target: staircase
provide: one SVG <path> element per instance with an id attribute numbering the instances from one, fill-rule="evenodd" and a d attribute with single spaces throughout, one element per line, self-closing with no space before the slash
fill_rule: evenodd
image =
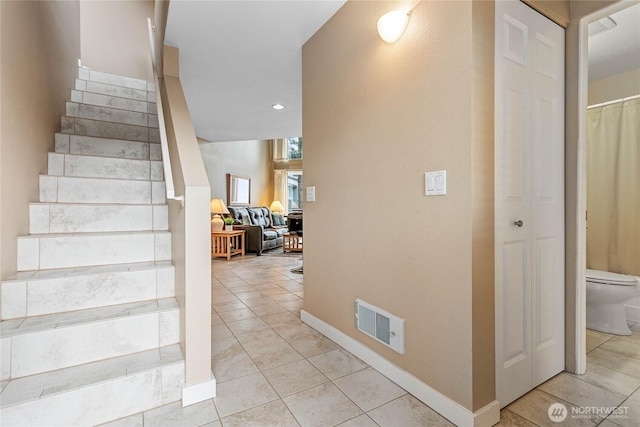
<path id="1" fill-rule="evenodd" d="M 48 174 L 40 176 L 39 202 L 29 205 L 30 235 L 18 237 L 18 274 L 2 281 L 1 370 L 0 419 L 3 426 L 69 426 L 96 425 L 180 400 L 184 383 L 184 361 L 179 343 L 180 313 L 175 297 L 174 270 L 171 260 L 171 245 L 153 84 L 144 81 L 102 73 L 81 67 L 61 124 L 62 132 L 55 135 L 55 151 L 48 155 Z"/>

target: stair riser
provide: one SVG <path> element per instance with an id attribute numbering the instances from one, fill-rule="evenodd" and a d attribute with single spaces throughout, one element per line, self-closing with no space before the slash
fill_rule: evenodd
<path id="1" fill-rule="evenodd" d="M 79 68 L 78 79 L 83 80 L 100 83 L 139 90 L 148 91 L 153 91 L 154 89 L 153 84 L 144 80 L 128 77 L 111 74 L 85 68 Z"/>
<path id="2" fill-rule="evenodd" d="M 72 90 L 71 95 L 71 102 L 76 103 L 96 106 L 97 107 L 104 107 L 130 111 L 141 113 L 147 113 L 156 114 L 156 107 L 155 103 L 150 103 L 146 101 L 146 96 L 141 100 L 131 99 L 90 92 L 79 90 Z"/>
<path id="3" fill-rule="evenodd" d="M 60 278 L 18 281 L 6 281 L 2 283 L 2 320 L 42 315 L 87 309 L 164 298 L 175 297 L 174 272 L 174 267 L 167 267 L 147 270 L 106 273 L 72 276 Z"/>
<path id="4" fill-rule="evenodd" d="M 88 232 L 106 232 L 168 230 L 168 205 L 92 205 L 70 204 L 30 204 L 30 234 Z"/>
<path id="5" fill-rule="evenodd" d="M 140 372 L 133 375 L 122 377 L 63 393 L 46 395 L 39 399 L 21 404 L 2 408 L 2 421 L 5 426 L 85 426 L 96 425 L 161 406 L 181 399 L 181 390 L 184 384 L 184 362 L 161 368 Z"/>
<path id="6" fill-rule="evenodd" d="M 40 236 L 27 236 L 18 238 L 18 271 L 64 268 L 156 261 L 171 260 L 171 238 L 169 232 L 158 232 L 154 233 L 103 235 L 81 235 L 44 237 Z"/>
<path id="7" fill-rule="evenodd" d="M 31 333 L 27 333 L 10 337 L 11 359 L 11 378 L 17 378 L 96 361 L 143 351 L 179 342 L 179 309 L 101 321 Z"/>
<path id="8" fill-rule="evenodd" d="M 161 160 L 161 146 L 157 143 L 137 142 L 122 140 L 57 133 L 55 137 L 55 153 L 70 154 L 132 159 L 139 160 L 152 160 L 157 161 Z"/>
<path id="9" fill-rule="evenodd" d="M 108 96 L 128 99 L 137 101 L 148 102 L 149 97 L 149 93 L 145 90 L 136 89 L 96 82 L 78 79 L 76 79 L 75 86 L 75 90 L 78 91 L 91 93 Z"/>
<path id="10" fill-rule="evenodd" d="M 103 121 L 65 116 L 61 120 L 61 127 L 62 133 L 98 137 L 144 142 L 151 142 L 160 143 L 158 129 L 142 126 L 107 122 Z"/>
<path id="11" fill-rule="evenodd" d="M 61 177 L 40 175 L 40 202 L 47 203 L 89 203 L 154 204 L 165 204 L 165 184 L 161 181 L 134 181 L 87 178 Z"/>
<path id="12" fill-rule="evenodd" d="M 66 115 L 69 117 L 88 119 L 108 122 L 150 127 L 157 127 L 157 116 L 145 112 L 139 112 L 120 109 L 72 102 L 66 102 Z"/>
<path id="13" fill-rule="evenodd" d="M 150 180 L 159 181 L 163 180 L 163 167 L 161 161 L 151 161 L 126 159 L 55 153 L 48 153 L 48 174 L 54 176 L 84 177 L 95 178 L 108 178 L 138 180 Z"/>

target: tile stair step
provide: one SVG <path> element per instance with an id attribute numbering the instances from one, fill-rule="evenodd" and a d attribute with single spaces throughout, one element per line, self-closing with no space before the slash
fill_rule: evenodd
<path id="1" fill-rule="evenodd" d="M 175 298 L 166 298 L 76 311 L 7 320 L 2 322 L 2 380 L 13 379 L 139 352 L 179 343 L 179 308 Z"/>
<path id="2" fill-rule="evenodd" d="M 153 143 L 143 142 L 78 135 L 72 135 L 60 133 L 56 133 L 55 138 L 55 152 L 63 154 L 89 155 L 107 157 L 132 159 L 143 160 L 162 160 L 161 155 L 161 148 L 159 143 Z"/>
<path id="3" fill-rule="evenodd" d="M 81 135 L 144 142 L 153 142 L 158 143 L 160 142 L 158 129 L 145 126 L 111 122 L 77 117 L 63 116 L 61 119 L 61 127 L 62 133 L 67 134 Z"/>
<path id="4" fill-rule="evenodd" d="M 81 267 L 128 263 L 171 260 L 171 234 L 167 231 L 142 231 L 140 232 L 82 233 L 60 234 L 37 234 L 18 237 L 17 253 L 18 263 L 17 271 Z"/>
<path id="5" fill-rule="evenodd" d="M 85 67 L 79 67 L 78 74 L 78 79 L 88 81 L 106 84 L 139 90 L 155 92 L 155 90 L 152 82 L 141 79 L 111 74 L 109 73 L 98 71 Z"/>
<path id="6" fill-rule="evenodd" d="M 137 101 L 155 103 L 155 92 L 142 89 L 130 88 L 106 83 L 90 81 L 81 79 L 76 79 L 75 84 L 75 91 L 90 93 L 109 96 Z"/>
<path id="7" fill-rule="evenodd" d="M 82 204 L 60 203 L 30 203 L 29 207 L 30 223 L 30 234 L 65 233 L 90 232 L 102 232 L 168 230 L 168 205 L 156 205 L 144 204 L 140 205 L 126 204 Z"/>
<path id="8" fill-rule="evenodd" d="M 158 298 L 170 298 L 175 296 L 175 269 L 170 261 L 162 261 L 89 267 L 19 272 L 12 277 L 2 281 L 2 320 L 45 315 L 150 300 Z"/>
<path id="9" fill-rule="evenodd" d="M 146 112 L 140 112 L 102 106 L 98 106 L 81 103 L 71 102 L 66 102 L 66 115 L 69 117 L 98 120 L 111 123 L 117 123 L 158 128 L 158 123 L 157 115 Z"/>
<path id="10" fill-rule="evenodd" d="M 179 345 L 171 345 L 155 349 L 12 380 L 5 385 L 0 396 L 3 425 L 64 426 L 95 425 L 121 418 L 156 407 L 180 400 L 182 387 L 185 381 L 183 356 Z"/>
<path id="11" fill-rule="evenodd" d="M 51 152 L 48 155 L 48 175 L 57 176 L 82 177 L 93 178 L 114 178 L 119 179 L 142 180 L 163 181 L 163 168 L 162 161 L 127 159 L 89 155 L 64 154 Z"/>
<path id="12" fill-rule="evenodd" d="M 40 175 L 39 188 L 39 201 L 44 203 L 48 202 L 69 203 L 144 204 L 166 204 L 165 194 L 166 190 L 164 181 L 150 181 L 115 179 L 71 177 L 60 176 Z"/>
<path id="13" fill-rule="evenodd" d="M 146 93 L 138 99 L 133 99 L 114 95 L 99 93 L 83 90 L 71 90 L 71 102 L 76 103 L 101 107 L 107 107 L 122 110 L 144 113 L 157 114 L 157 107 L 155 103 L 147 101 Z"/>

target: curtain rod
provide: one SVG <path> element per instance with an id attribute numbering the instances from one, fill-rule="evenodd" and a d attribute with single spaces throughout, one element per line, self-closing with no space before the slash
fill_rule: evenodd
<path id="1" fill-rule="evenodd" d="M 632 100 L 640 98 L 640 94 L 638 95 L 632 96 L 619 99 L 601 103 L 592 105 L 587 107 L 587 109 L 597 108 L 598 107 L 602 107 L 613 104 Z"/>

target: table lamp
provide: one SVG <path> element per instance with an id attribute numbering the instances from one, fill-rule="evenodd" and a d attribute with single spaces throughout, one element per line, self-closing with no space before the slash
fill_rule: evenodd
<path id="1" fill-rule="evenodd" d="M 214 215 L 211 221 L 211 232 L 219 232 L 223 230 L 224 222 L 219 214 L 229 214 L 228 210 L 222 199 L 212 199 L 210 203 L 210 210 Z"/>
<path id="2" fill-rule="evenodd" d="M 270 210 L 273 212 L 278 213 L 283 213 L 285 210 L 283 206 L 280 201 L 276 200 L 274 200 L 270 206 Z"/>

